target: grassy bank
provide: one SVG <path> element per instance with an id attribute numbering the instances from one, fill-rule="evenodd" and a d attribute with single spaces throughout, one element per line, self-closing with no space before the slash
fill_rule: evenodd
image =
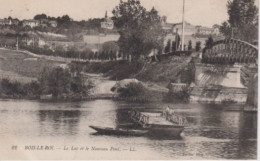
<path id="1" fill-rule="evenodd" d="M 193 78 L 193 72 L 194 67 L 190 63 L 190 57 L 185 57 L 173 56 L 159 62 L 155 62 L 149 63 L 144 61 L 130 62 L 125 60 L 105 62 L 86 62 L 84 63 L 72 62 L 82 67 L 85 72 L 92 73 L 102 73 L 107 76 L 112 80 L 120 80 L 128 78 L 135 78 L 144 82 L 152 82 L 157 84 L 166 86 L 167 83 L 172 82 L 177 82 L 190 83 Z"/>
<path id="2" fill-rule="evenodd" d="M 36 79 L 38 77 L 40 72 L 46 67 L 52 67 L 59 66 L 61 63 L 44 59 L 42 58 L 36 58 L 34 57 L 18 51 L 0 49 L 0 78 L 8 78 L 11 80 L 15 80 L 23 82 L 29 82 Z"/>
<path id="3" fill-rule="evenodd" d="M 145 82 L 148 81 L 152 82 L 166 86 L 169 82 L 176 82 L 189 83 L 192 81 L 193 77 L 193 68 L 191 64 L 189 63 L 190 57 L 185 57 L 174 56 L 170 57 L 166 58 L 168 59 L 163 60 L 160 62 L 156 62 L 147 64 L 145 68 L 139 73 L 135 76 L 138 80 L 141 80 Z"/>
<path id="4" fill-rule="evenodd" d="M 108 77 L 112 80 L 121 80 L 131 78 L 135 78 L 143 83 L 140 84 L 130 84 L 125 88 L 122 89 L 118 92 L 120 93 L 119 97 L 129 101 L 140 102 L 161 101 L 188 102 L 188 96 L 184 95 L 187 93 L 168 93 L 167 85 L 171 82 L 172 83 L 182 82 L 183 83 L 192 83 L 194 76 L 194 68 L 191 62 L 190 64 L 191 57 L 172 56 L 157 62 L 147 62 L 143 61 L 131 62 L 124 60 L 119 61 L 101 62 L 86 62 L 82 63 L 76 62 L 71 62 L 82 69 L 83 67 L 83 71 L 90 73 L 102 73 L 103 75 Z"/>
<path id="5" fill-rule="evenodd" d="M 142 69 L 145 63 L 142 61 L 134 62 L 130 62 L 126 60 L 118 60 L 120 61 L 115 61 L 97 62 L 86 62 L 82 63 L 76 62 L 72 62 L 72 63 L 80 66 L 84 69 L 82 70 L 89 73 L 102 73 L 106 76 L 110 78 L 112 80 L 121 80 L 126 78 L 130 78 L 137 73 Z"/>

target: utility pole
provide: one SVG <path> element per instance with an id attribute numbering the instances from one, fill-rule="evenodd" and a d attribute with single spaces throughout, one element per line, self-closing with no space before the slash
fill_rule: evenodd
<path id="1" fill-rule="evenodd" d="M 184 27 L 185 23 L 184 25 L 184 19 L 185 15 L 184 17 L 185 13 L 185 0 L 183 0 L 183 8 L 182 21 L 182 37 L 181 50 L 184 51 L 184 29 L 185 25 Z"/>

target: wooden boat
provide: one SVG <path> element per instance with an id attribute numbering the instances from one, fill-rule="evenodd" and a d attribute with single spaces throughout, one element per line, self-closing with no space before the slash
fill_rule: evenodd
<path id="1" fill-rule="evenodd" d="M 160 112 L 146 112 L 132 111 L 130 114 L 130 116 L 133 122 L 140 125 L 144 129 L 148 130 L 148 135 L 158 137 L 180 137 L 181 134 L 184 129 L 184 126 L 187 122 L 185 118 L 177 115 L 175 114 L 166 116 L 162 115 L 164 114 Z"/>
<path id="2" fill-rule="evenodd" d="M 95 130 L 100 134 L 113 135 L 123 135 L 138 136 L 142 136 L 146 134 L 147 134 L 148 131 L 146 130 L 134 130 L 130 129 L 114 128 L 107 127 L 93 126 L 88 126 L 91 128 Z"/>

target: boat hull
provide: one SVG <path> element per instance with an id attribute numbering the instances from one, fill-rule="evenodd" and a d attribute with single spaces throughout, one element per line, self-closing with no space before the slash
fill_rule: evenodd
<path id="1" fill-rule="evenodd" d="M 150 136 L 164 138 L 171 138 L 180 137 L 180 136 L 184 129 L 184 127 L 173 127 L 167 128 L 163 127 L 159 128 L 161 127 L 156 127 L 154 128 L 150 128 L 148 134 Z"/>
<path id="2" fill-rule="evenodd" d="M 121 135 L 136 136 L 142 136 L 147 134 L 149 132 L 145 130 L 135 130 L 119 129 L 109 128 L 94 126 L 88 126 L 91 128 L 95 130 L 100 134 L 111 135 Z"/>

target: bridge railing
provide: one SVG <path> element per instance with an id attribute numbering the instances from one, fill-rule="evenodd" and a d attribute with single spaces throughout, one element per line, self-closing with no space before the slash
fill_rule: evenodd
<path id="1" fill-rule="evenodd" d="M 247 42 L 239 40 L 233 39 L 223 39 L 225 40 L 220 40 L 213 43 L 212 47 L 207 47 L 203 49 L 202 61 L 205 63 L 225 63 L 232 64 L 237 62 L 238 63 L 257 63 L 258 55 L 258 47 L 255 46 Z"/>

